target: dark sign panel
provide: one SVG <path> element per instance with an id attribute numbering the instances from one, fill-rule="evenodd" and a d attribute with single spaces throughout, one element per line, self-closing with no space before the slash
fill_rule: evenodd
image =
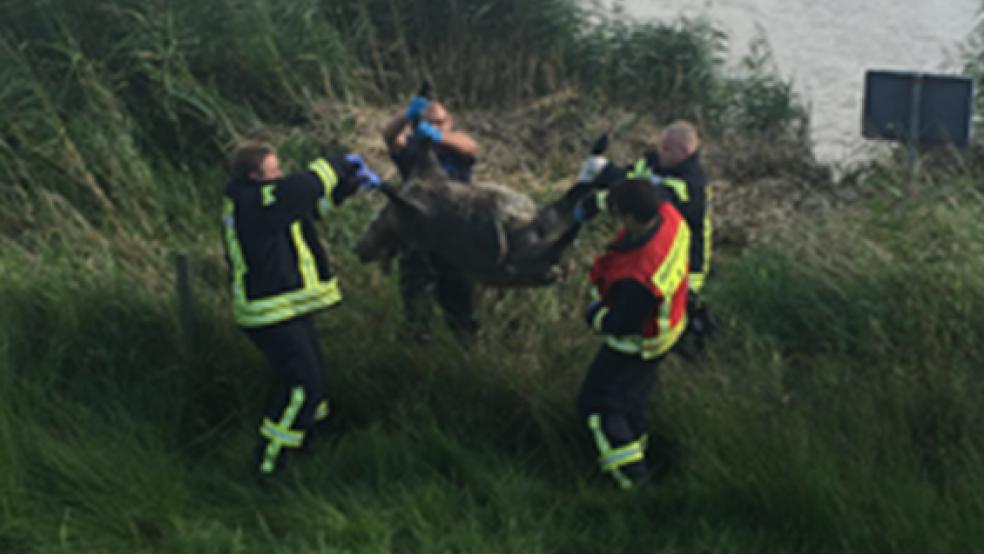
<path id="1" fill-rule="evenodd" d="M 969 77 L 918 73 L 870 70 L 866 73 L 862 120 L 862 135 L 866 138 L 892 140 L 908 142 L 913 138 L 919 145 L 934 146 L 947 144 L 962 147 L 969 143 L 973 93 L 973 82 Z"/>

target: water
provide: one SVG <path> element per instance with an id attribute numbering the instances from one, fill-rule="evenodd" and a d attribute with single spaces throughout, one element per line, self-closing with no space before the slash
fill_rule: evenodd
<path id="1" fill-rule="evenodd" d="M 795 90 L 811 109 L 812 136 L 818 158 L 831 163 L 845 163 L 872 155 L 885 146 L 860 139 L 860 127 L 864 74 L 867 69 L 880 69 L 942 73 L 960 73 L 959 48 L 972 32 L 982 7 L 981 0 L 771 0 L 599 0 L 592 3 L 609 8 L 620 3 L 631 16 L 660 21 L 671 21 L 680 16 L 707 16 L 730 37 L 731 61 L 735 62 L 747 51 L 750 40 L 758 36 L 764 37 L 770 46 L 780 75 L 792 81 Z"/>

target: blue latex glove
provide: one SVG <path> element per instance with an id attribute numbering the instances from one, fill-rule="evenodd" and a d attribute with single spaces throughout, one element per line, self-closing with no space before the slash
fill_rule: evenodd
<path id="1" fill-rule="evenodd" d="M 431 101 L 427 98 L 419 95 L 413 97 L 405 112 L 405 117 L 409 120 L 418 119 Z"/>
<path id="2" fill-rule="evenodd" d="M 418 124 L 414 132 L 414 138 L 425 138 L 433 142 L 437 143 L 442 140 L 442 133 L 438 128 L 425 121 Z"/>
<path id="3" fill-rule="evenodd" d="M 381 180 L 378 174 L 370 169 L 363 159 L 358 154 L 350 153 L 345 156 L 345 161 L 355 169 L 356 182 L 361 188 L 372 189 L 378 188 L 381 184 Z"/>
<path id="4" fill-rule="evenodd" d="M 593 321 L 599 310 L 603 308 L 603 303 L 599 300 L 592 300 L 587 306 L 585 312 L 585 320 L 588 326 L 593 328 Z"/>
<path id="5" fill-rule="evenodd" d="M 598 203 L 594 193 L 591 194 L 580 199 L 576 204 L 574 208 L 574 218 L 578 223 L 583 224 L 589 221 L 599 213 Z"/>
<path id="6" fill-rule="evenodd" d="M 579 201 L 574 209 L 573 214 L 574 218 L 579 224 L 583 224 L 588 221 L 588 217 L 585 210 Z"/>

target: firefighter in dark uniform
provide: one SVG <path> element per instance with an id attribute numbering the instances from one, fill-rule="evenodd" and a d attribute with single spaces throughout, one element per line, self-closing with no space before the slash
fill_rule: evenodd
<path id="1" fill-rule="evenodd" d="M 657 176 L 660 184 L 672 190 L 674 203 L 685 219 L 692 233 L 690 257 L 690 291 L 696 294 L 700 293 L 710 269 L 712 238 L 712 213 L 710 208 L 711 190 L 708 186 L 708 179 L 700 161 L 700 140 L 695 127 L 687 121 L 676 121 L 662 130 L 655 150 L 645 152 L 643 156 L 628 172 L 628 176 L 641 178 Z"/>
<path id="2" fill-rule="evenodd" d="M 688 307 L 689 325 L 686 341 L 687 345 L 679 352 L 689 358 L 704 348 L 704 340 L 714 333 L 716 326 L 716 318 L 701 295 L 710 268 L 712 244 L 712 231 L 711 190 L 704 170 L 700 162 L 700 140 L 696 129 L 690 122 L 679 120 L 662 129 L 655 151 L 648 151 L 628 171 L 628 177 L 655 177 L 656 182 L 673 191 L 673 202 L 684 217 L 692 233 L 690 257 L 690 270 Z"/>
<path id="3" fill-rule="evenodd" d="M 325 365 L 313 319 L 313 313 L 337 304 L 341 299 L 341 294 L 313 225 L 315 218 L 327 216 L 361 186 L 371 188 L 379 185 L 379 179 L 357 155 L 351 154 L 330 159 L 317 158 L 305 170 L 286 176 L 282 174 L 277 152 L 271 145 L 249 142 L 237 148 L 231 160 L 231 179 L 225 188 L 223 204 L 224 241 L 231 275 L 232 295 L 235 320 L 251 340 L 264 354 L 281 384 L 260 426 L 255 468 L 261 476 L 272 474 L 283 462 L 283 453 L 302 446 L 313 425 L 328 418 L 328 404 L 324 388 Z"/>
<path id="4" fill-rule="evenodd" d="M 425 341 L 430 338 L 434 295 L 449 327 L 459 341 L 467 344 L 477 331 L 478 325 L 474 312 L 474 284 L 454 267 L 432 252 L 413 250 L 399 259 L 399 280 L 405 318 L 416 339 Z M 472 169 L 478 153 L 477 142 L 468 134 L 454 129 L 454 119 L 441 103 L 416 95 L 407 109 L 395 115 L 382 130 L 383 139 L 402 178 L 407 180 L 414 161 L 407 146 L 410 140 L 429 140 L 437 157 L 450 179 L 466 185 L 470 183 Z"/>
<path id="5" fill-rule="evenodd" d="M 657 380 L 657 369 L 661 361 L 679 339 L 685 328 L 691 232 L 664 188 L 652 186 L 649 180 L 628 179 L 613 185 L 607 196 L 607 206 L 623 227 L 603 254 L 597 257 L 590 271 L 593 297 L 585 313 L 588 325 L 604 337 L 604 342 L 590 366 L 577 399 L 578 418 L 587 425 L 598 453 L 601 469 L 612 476 L 620 488 L 629 489 L 647 477 L 645 418 L 647 403 Z"/>

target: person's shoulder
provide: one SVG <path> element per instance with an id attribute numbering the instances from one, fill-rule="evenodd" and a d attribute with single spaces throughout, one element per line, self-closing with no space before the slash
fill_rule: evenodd
<path id="1" fill-rule="evenodd" d="M 248 178 L 242 177 L 233 177 L 227 181 L 224 187 L 224 195 L 228 197 L 233 198 L 243 195 L 248 191 L 256 187 L 256 182 Z"/>

